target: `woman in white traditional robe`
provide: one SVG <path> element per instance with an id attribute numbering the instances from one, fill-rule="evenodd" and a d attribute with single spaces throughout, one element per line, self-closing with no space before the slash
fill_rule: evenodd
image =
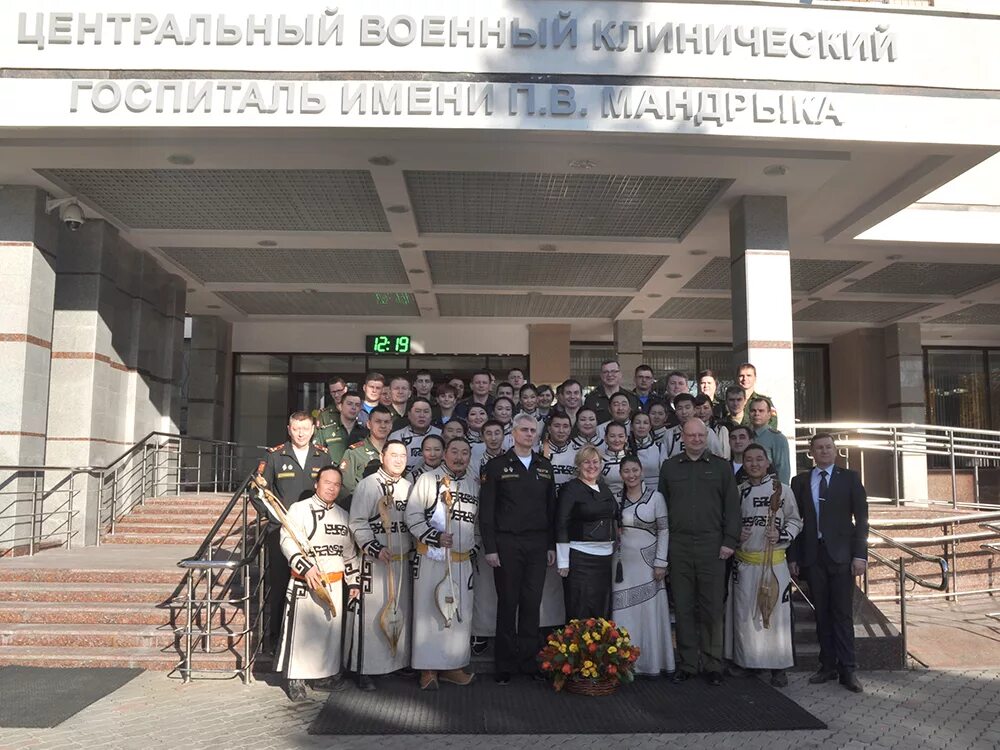
<path id="1" fill-rule="evenodd" d="M 542 444 L 542 455 L 550 461 L 553 467 L 553 476 L 557 491 L 565 484 L 576 476 L 575 458 L 577 451 L 571 439 L 572 423 L 568 415 L 558 412 L 550 417 L 546 432 L 546 438 Z M 563 579 L 560 575 L 556 566 L 547 566 L 540 611 L 539 622 L 544 634 L 553 629 L 564 625 L 566 621 Z"/>
<path id="2" fill-rule="evenodd" d="M 510 450 L 513 446 L 512 421 L 515 411 L 515 407 L 512 400 L 504 396 L 498 398 L 494 401 L 492 419 L 498 421 L 503 427 L 503 436 L 502 451 Z"/>
<path id="3" fill-rule="evenodd" d="M 286 675 L 289 699 L 298 702 L 306 699 L 305 680 L 314 681 L 314 688 L 338 690 L 346 686 L 342 679 L 343 655 L 342 646 L 346 607 L 345 590 L 353 601 L 358 598 L 360 574 L 356 547 L 350 532 L 348 512 L 335 503 L 343 481 L 340 470 L 333 466 L 325 466 L 318 471 L 314 496 L 289 506 L 286 519 L 295 536 L 284 527 L 280 531 L 280 546 L 291 570 L 276 669 Z M 314 593 L 321 587 L 326 589 L 334 604 L 335 612 Z"/>
<path id="4" fill-rule="evenodd" d="M 412 469 L 408 472 L 408 478 L 413 484 L 424 473 L 438 468 L 441 464 L 443 459 L 444 447 L 446 438 L 442 435 L 433 434 L 425 436 L 421 444 L 421 461 Z"/>
<path id="5" fill-rule="evenodd" d="M 437 689 L 439 681 L 460 685 L 468 685 L 473 677 L 462 669 L 470 663 L 474 593 L 471 555 L 474 550 L 479 488 L 478 475 L 468 470 L 471 451 L 465 438 L 456 438 L 448 443 L 443 466 L 422 476 L 411 490 L 407 504 L 406 517 L 416 548 L 413 593 L 413 622 L 412 667 L 420 672 L 420 689 Z"/>
<path id="6" fill-rule="evenodd" d="M 473 562 L 475 598 L 472 626 L 473 639 L 472 646 L 474 654 L 483 654 L 488 647 L 488 639 L 495 636 L 497 609 L 497 595 L 493 570 L 485 563 L 485 551 L 479 531 L 477 516 L 475 543 L 475 554 Z M 469 470 L 481 476 L 487 462 L 503 454 L 503 425 L 495 420 L 489 420 L 482 426 L 483 442 L 479 445 L 472 445 L 473 462 Z"/>
<path id="7" fill-rule="evenodd" d="M 612 616 L 615 622 L 629 632 L 631 642 L 641 649 L 636 665 L 637 674 L 654 677 L 663 672 L 672 673 L 675 669 L 668 600 L 664 581 L 667 570 L 668 534 L 666 501 L 654 487 L 643 483 L 641 462 L 634 456 L 628 456 L 621 463 L 620 471 L 624 485 L 620 498 L 622 531 L 619 549 L 621 574 L 616 570 L 612 596 Z"/>
<path id="8" fill-rule="evenodd" d="M 740 543 L 735 555 L 727 605 L 725 654 L 736 666 L 735 673 L 765 669 L 771 670 L 771 684 L 779 688 L 788 685 L 785 670 L 794 664 L 791 600 L 791 580 L 784 552 L 791 542 L 800 532 L 803 524 L 794 495 L 789 486 L 777 483 L 780 501 L 770 526 L 768 522 L 776 478 L 768 473 L 769 463 L 765 449 L 757 444 L 752 444 L 743 451 L 743 463 L 748 479 L 739 486 L 742 520 Z M 758 591 L 764 577 L 770 575 L 772 569 L 777 581 L 777 600 L 769 616 L 768 627 L 764 627 L 762 614 L 758 604 Z M 773 544 L 772 564 L 768 565 L 764 554 L 769 537 Z"/>
<path id="9" fill-rule="evenodd" d="M 592 445 L 600 451 L 604 450 L 605 446 L 603 438 L 598 433 L 598 425 L 596 413 L 592 409 L 586 408 L 580 408 L 577 413 L 574 430 L 575 434 L 573 438 L 573 446 L 576 451 L 588 444 Z"/>
<path id="10" fill-rule="evenodd" d="M 639 411 L 632 418 L 628 452 L 637 456 L 642 466 L 643 481 L 653 488 L 658 484 L 661 462 L 661 448 L 656 443 L 652 435 L 652 425 L 649 415 Z"/>
<path id="11" fill-rule="evenodd" d="M 605 438 L 605 449 L 600 453 L 603 460 L 602 479 L 616 497 L 621 493 L 623 485 L 619 469 L 621 461 L 625 457 L 628 437 L 625 426 L 617 422 L 613 422 L 608 426 Z"/>
<path id="12" fill-rule="evenodd" d="M 668 419 L 668 414 L 666 406 L 662 401 L 656 401 L 648 406 L 648 413 L 650 418 L 651 426 L 650 434 L 656 444 L 661 447 L 668 431 L 667 423 Z"/>
<path id="13" fill-rule="evenodd" d="M 358 546 L 362 552 L 361 593 L 352 631 L 352 642 L 346 658 L 350 669 L 358 674 L 360 689 L 375 690 L 371 676 L 387 674 L 409 666 L 412 592 L 412 540 L 404 516 L 410 484 L 403 476 L 407 456 L 406 445 L 397 441 L 387 441 L 382 452 L 382 464 L 377 472 L 361 480 L 355 489 L 350 512 L 350 527 Z M 387 629 L 397 636 L 394 645 L 381 623 L 381 616 L 392 594 L 397 607 L 385 610 L 390 624 Z M 387 498 L 389 528 L 385 529 L 379 507 L 383 498 Z M 390 565 L 394 589 L 390 590 Z M 391 625 L 393 620 L 401 624 L 395 627 Z"/>

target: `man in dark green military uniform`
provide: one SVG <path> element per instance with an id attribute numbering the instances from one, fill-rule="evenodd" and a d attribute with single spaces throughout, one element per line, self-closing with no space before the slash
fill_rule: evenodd
<path id="1" fill-rule="evenodd" d="M 345 379 L 339 376 L 335 376 L 327 380 L 328 394 L 325 400 L 325 407 L 317 414 L 317 427 L 321 429 L 326 426 L 331 425 L 336 423 L 342 400 L 348 389 Z"/>
<path id="2" fill-rule="evenodd" d="M 699 672 L 699 659 L 710 685 L 721 685 L 722 673 L 725 561 L 733 555 L 738 543 L 741 521 L 741 508 L 732 469 L 729 462 L 707 451 L 707 426 L 699 419 L 689 419 L 683 425 L 684 452 L 663 462 L 660 469 L 659 490 L 666 500 L 670 535 L 669 560 L 670 579 L 675 605 L 677 652 L 677 668 L 673 680 L 678 684 Z"/>
<path id="3" fill-rule="evenodd" d="M 777 413 L 773 400 L 768 396 L 755 392 L 757 375 L 755 366 L 750 363 L 742 363 L 738 369 L 737 382 L 744 390 L 746 397 L 746 408 L 743 415 L 742 424 L 751 426 L 749 411 L 749 405 L 754 399 L 761 398 L 766 399 L 770 405 L 771 411 L 768 422 L 768 426 L 777 431 L 778 423 Z"/>
<path id="4" fill-rule="evenodd" d="M 342 397 L 339 413 L 337 412 L 334 421 L 324 424 L 322 420 L 327 411 L 321 412 L 321 421 L 317 429 L 316 442 L 326 447 L 329 452 L 330 462 L 335 465 L 339 464 L 348 447 L 364 440 L 368 433 L 367 428 L 358 422 L 357 417 L 361 410 L 362 395 L 357 391 L 350 391 Z"/>
<path id="5" fill-rule="evenodd" d="M 326 448 L 313 442 L 315 427 L 311 416 L 304 411 L 296 411 L 289 416 L 287 430 L 290 441 L 269 448 L 266 456 L 260 461 L 257 471 L 266 481 L 268 489 L 281 500 L 286 508 L 298 500 L 310 497 L 314 492 L 316 478 L 320 468 L 331 463 Z M 276 519 L 269 518 L 266 533 L 268 594 L 266 607 L 269 614 L 267 626 L 267 639 L 271 648 L 277 647 L 285 603 L 285 595 L 290 573 L 288 565 L 280 547 L 280 525 Z"/>
<path id="6" fill-rule="evenodd" d="M 380 405 L 371 410 L 367 424 L 369 434 L 367 438 L 351 445 L 344 454 L 340 464 L 343 479 L 341 491 L 337 502 L 344 508 L 350 509 L 350 498 L 357 484 L 365 475 L 365 470 L 372 461 L 380 461 L 382 450 L 392 428 L 393 412 L 387 407 Z"/>

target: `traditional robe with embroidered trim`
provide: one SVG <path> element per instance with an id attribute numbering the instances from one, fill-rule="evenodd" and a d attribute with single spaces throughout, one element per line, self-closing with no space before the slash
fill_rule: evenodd
<path id="1" fill-rule="evenodd" d="M 544 630 L 562 626 L 566 622 L 564 580 L 559 574 L 556 566 L 549 566 L 546 570 L 546 574 L 540 610 L 540 625 Z M 545 440 L 542 445 L 543 455 L 549 459 L 553 467 L 553 476 L 557 490 L 576 476 L 575 456 L 578 450 L 571 439 L 565 446 L 559 447 Z"/>
<path id="2" fill-rule="evenodd" d="M 734 558 L 727 608 L 725 635 L 725 655 L 740 667 L 747 668 L 785 669 L 794 665 L 791 607 L 791 580 L 784 554 L 791 541 L 801 532 L 803 524 L 793 492 L 788 485 L 781 485 L 781 505 L 775 515 L 774 526 L 779 532 L 779 540 L 774 546 L 776 560 L 773 569 L 778 581 L 779 598 L 770 616 L 769 628 L 765 629 L 756 602 L 758 589 L 762 578 L 769 570 L 760 559 L 765 548 L 770 498 L 773 491 L 772 478 L 769 474 L 758 486 L 746 481 L 740 484 L 742 528 L 752 530 L 749 539 L 741 543 Z"/>
<path id="3" fill-rule="evenodd" d="M 605 445 L 605 449 L 601 451 L 601 457 L 603 461 L 602 474 L 602 479 L 616 497 L 620 494 L 624 486 L 620 474 L 620 465 L 622 460 L 626 455 L 626 450 L 615 452 L 609 451 Z"/>
<path id="4" fill-rule="evenodd" d="M 620 558 L 624 580 L 612 582 L 612 617 L 617 624 L 628 630 L 632 643 L 640 648 L 640 654 L 635 670 L 641 674 L 655 675 L 663 671 L 673 671 L 675 666 L 667 592 L 664 581 L 655 581 L 654 567 L 667 567 L 667 559 L 669 539 L 667 509 L 665 499 L 652 485 L 644 484 L 642 494 L 634 501 L 628 499 L 623 492 L 617 496 L 622 507 Z"/>
<path id="5" fill-rule="evenodd" d="M 359 589 L 359 563 L 354 540 L 350 532 L 347 511 L 335 504 L 329 507 L 314 494 L 309 498 L 292 504 L 287 513 L 287 520 L 298 532 L 299 538 L 310 542 L 318 560 L 305 557 L 283 526 L 280 532 L 280 545 L 292 572 L 286 593 L 286 604 L 277 663 L 277 670 L 285 673 L 286 679 L 320 679 L 340 673 L 343 665 L 342 641 L 347 609 L 345 591 Z M 315 564 L 327 578 L 340 577 L 326 584 L 337 610 L 335 617 L 301 577 Z"/>
<path id="6" fill-rule="evenodd" d="M 412 668 L 419 670 L 449 670 L 462 668 L 470 663 L 474 594 L 474 582 L 472 556 L 475 550 L 475 530 L 478 508 L 479 483 L 477 472 L 467 470 L 460 478 L 444 465 L 423 474 L 412 488 L 407 502 L 406 519 L 416 543 L 417 553 L 414 560 Z M 437 588 L 447 576 L 449 566 L 456 596 L 456 614 L 448 625 L 437 603 Z M 453 545 L 449 550 L 439 547 L 440 534 L 446 530 L 453 534 Z M 448 492 L 451 498 L 450 510 L 446 500 Z"/>
<path id="7" fill-rule="evenodd" d="M 353 625 L 351 646 L 345 658 L 348 668 L 360 674 L 375 675 L 386 674 L 408 666 L 410 659 L 410 628 L 412 604 L 412 538 L 405 520 L 406 499 L 411 485 L 405 478 L 393 480 L 380 468 L 376 473 L 362 479 L 354 490 L 350 514 L 350 527 L 362 555 L 360 596 Z M 392 654 L 389 641 L 379 624 L 380 614 L 389 600 L 389 565 L 392 565 L 397 603 L 406 624 L 397 645 L 396 654 Z M 393 497 L 389 505 L 390 529 L 385 530 L 379 512 L 379 502 L 387 493 Z M 382 549 L 388 549 L 393 558 L 389 564 L 377 559 Z"/>
<path id="8" fill-rule="evenodd" d="M 430 435 L 441 436 L 441 430 L 433 425 L 429 426 L 425 432 L 417 434 L 409 423 L 405 427 L 394 431 L 389 435 L 388 440 L 399 440 L 405 444 L 407 451 L 407 466 L 404 475 L 408 475 L 416 466 L 422 463 L 422 445 L 424 438 Z"/>
<path id="9" fill-rule="evenodd" d="M 642 466 L 642 472 L 643 482 L 652 487 L 657 486 L 662 458 L 661 448 L 655 441 L 651 434 L 645 438 L 636 440 L 634 446 L 636 455 L 639 459 Z"/>

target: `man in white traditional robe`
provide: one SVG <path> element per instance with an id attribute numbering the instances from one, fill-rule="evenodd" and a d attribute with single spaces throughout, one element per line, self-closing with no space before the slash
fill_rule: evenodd
<path id="1" fill-rule="evenodd" d="M 359 597 L 359 568 L 355 544 L 349 529 L 347 511 L 335 504 L 343 481 L 338 467 L 329 465 L 319 469 L 316 479 L 314 496 L 290 505 L 286 519 L 294 532 L 295 537 L 283 526 L 280 531 L 280 547 L 291 569 L 276 669 L 285 673 L 289 698 L 297 703 L 306 699 L 306 679 L 317 689 L 340 690 L 347 686 L 343 678 L 342 642 L 346 608 L 344 593 L 345 586 L 352 601 Z M 334 603 L 335 613 L 315 593 L 325 588 Z M 296 542 L 296 537 L 305 549 L 305 553 Z"/>
<path id="2" fill-rule="evenodd" d="M 414 564 L 412 668 L 420 671 L 420 689 L 438 689 L 438 681 L 464 686 L 472 682 L 473 676 L 463 670 L 471 660 L 471 637 L 474 598 L 471 555 L 475 547 L 475 524 L 478 513 L 478 473 L 469 470 L 470 444 L 463 438 L 455 438 L 448 442 L 443 465 L 422 475 L 411 490 L 407 504 L 406 521 L 415 540 L 416 555 Z"/>
<path id="3" fill-rule="evenodd" d="M 389 440 L 383 448 L 380 467 L 376 473 L 362 479 L 355 488 L 350 513 L 350 527 L 357 545 L 362 552 L 361 589 L 351 634 L 351 645 L 346 656 L 348 668 L 357 673 L 359 689 L 369 691 L 377 689 L 371 675 L 382 675 L 408 668 L 410 659 L 410 631 L 412 595 L 412 539 L 405 521 L 406 501 L 411 484 L 402 476 L 406 468 L 407 448 L 402 442 Z M 382 522 L 385 514 L 389 524 Z"/>
<path id="4" fill-rule="evenodd" d="M 542 447 L 542 455 L 549 459 L 553 467 L 553 476 L 557 490 L 576 476 L 575 457 L 578 449 L 571 440 L 572 424 L 569 416 L 560 411 L 555 413 L 550 417 Z M 539 621 L 544 632 L 564 625 L 566 621 L 563 579 L 560 575 L 556 566 L 549 566 L 546 570 Z"/>
<path id="5" fill-rule="evenodd" d="M 485 652 L 489 645 L 489 639 L 494 637 L 496 628 L 497 596 L 493 571 L 485 562 L 485 553 L 477 522 L 476 539 L 476 558 L 474 562 L 475 588 L 476 592 L 472 625 L 472 652 L 479 655 Z M 478 478 L 489 461 L 503 453 L 504 431 L 503 425 L 495 420 L 487 420 L 482 427 L 482 444 L 472 444 L 472 455 L 470 469 Z"/>
<path id="6" fill-rule="evenodd" d="M 791 607 L 791 579 L 784 551 L 800 532 L 803 524 L 791 487 L 779 483 L 780 500 L 772 518 L 770 509 L 774 486 L 774 476 L 768 473 L 769 459 L 764 448 L 754 442 L 743 451 L 743 466 L 748 479 L 739 486 L 742 521 L 742 530 L 731 577 L 726 624 L 725 654 L 733 663 L 729 670 L 738 676 L 765 668 L 771 670 L 771 685 L 784 688 L 788 683 L 785 670 L 794 665 Z M 766 628 L 758 599 L 761 582 L 773 574 L 777 582 L 777 600 L 769 614 Z M 765 552 L 769 541 L 774 546 L 769 561 Z"/>

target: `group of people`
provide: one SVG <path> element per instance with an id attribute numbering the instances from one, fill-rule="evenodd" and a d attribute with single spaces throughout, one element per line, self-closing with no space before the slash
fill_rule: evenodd
<path id="1" fill-rule="evenodd" d="M 756 392 L 756 370 L 749 362 L 738 369 L 737 384 L 718 395 L 714 373 L 700 372 L 695 396 L 685 373 L 668 373 L 665 394 L 655 394 L 652 368 L 636 367 L 634 390 L 621 389 L 621 365 L 611 359 L 601 365 L 601 385 L 584 398 L 580 382 L 569 379 L 544 395 L 515 368 L 498 384 L 487 371 L 473 374 L 468 398 L 461 380 L 438 384 L 423 370 L 412 380 L 367 374 L 361 391 L 350 390 L 341 378 L 330 379 L 330 403 L 316 415 L 296 411 L 289 419 L 289 442 L 272 448 L 258 468 L 264 483 L 290 507 L 283 526 L 273 518 L 268 529 L 268 635 L 294 700 L 305 699 L 306 679 L 319 689 L 342 689 L 345 671 L 354 673 L 362 690 L 376 690 L 375 676 L 417 670 L 421 689 L 472 682 L 466 666 L 494 640 L 495 680 L 506 685 L 517 672 L 540 679 L 535 660 L 544 633 L 574 618 L 608 617 L 627 628 L 641 653 L 636 669 L 641 676 L 667 675 L 678 684 L 701 672 L 712 685 L 722 684 L 725 658 L 731 675 L 769 669 L 772 685 L 787 685 L 786 669 L 792 666 L 791 578 L 802 573 L 813 595 L 820 646 L 820 669 L 810 681 L 835 679 L 859 692 L 853 645 L 852 591 L 866 560 L 867 505 L 857 474 L 835 466 L 836 448 L 832 435 L 815 435 L 810 445 L 816 467 L 791 481 L 788 441 L 776 428 L 776 412 L 770 399 Z"/>

